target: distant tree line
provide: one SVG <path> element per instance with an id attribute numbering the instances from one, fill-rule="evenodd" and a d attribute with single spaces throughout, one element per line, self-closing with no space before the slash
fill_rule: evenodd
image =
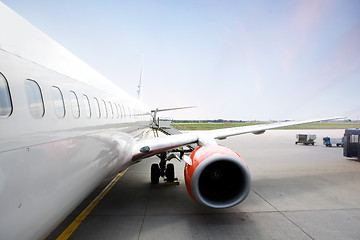
<path id="1" fill-rule="evenodd" d="M 238 120 L 227 120 L 221 119 L 217 119 L 215 120 L 172 120 L 173 123 L 243 123 L 248 121 Z"/>
<path id="2" fill-rule="evenodd" d="M 267 121 L 249 120 L 246 121 L 242 120 L 229 120 L 221 119 L 217 119 L 215 120 L 170 120 L 174 123 L 237 123 L 254 122 L 272 122 L 272 120 Z M 344 120 L 340 120 L 336 122 L 360 122 L 360 120 L 356 120 L 346 119 Z M 285 122 L 290 121 L 292 120 L 283 120 Z"/>

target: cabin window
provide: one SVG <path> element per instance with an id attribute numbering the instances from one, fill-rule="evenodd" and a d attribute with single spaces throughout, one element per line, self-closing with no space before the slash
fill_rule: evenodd
<path id="1" fill-rule="evenodd" d="M 118 106 L 115 102 L 114 104 L 116 111 L 116 118 L 119 118 L 119 111 Z"/>
<path id="2" fill-rule="evenodd" d="M 83 100 L 85 108 L 85 113 L 87 118 L 90 118 L 91 116 L 91 109 L 90 102 L 87 96 L 88 95 L 83 94 Z"/>
<path id="3" fill-rule="evenodd" d="M 0 73 L 0 117 L 7 117 L 11 115 L 12 111 L 12 104 L 11 97 L 7 81 L 4 76 Z"/>
<path id="4" fill-rule="evenodd" d="M 123 118 L 123 111 L 121 105 L 118 105 L 120 113 L 120 117 Z"/>
<path id="5" fill-rule="evenodd" d="M 123 112 L 123 117 L 126 118 L 126 111 L 124 106 L 122 106 Z"/>
<path id="6" fill-rule="evenodd" d="M 78 99 L 76 93 L 72 91 L 70 91 L 70 98 L 72 111 L 73 115 L 75 118 L 79 118 L 80 116 L 80 111 Z"/>
<path id="7" fill-rule="evenodd" d="M 65 114 L 65 107 L 63 97 L 63 95 L 61 91 L 58 87 L 53 86 L 52 89 L 52 94 L 55 111 L 56 116 L 60 118 L 64 118 Z"/>
<path id="8" fill-rule="evenodd" d="M 31 113 L 32 117 L 36 118 L 40 118 L 44 116 L 45 111 L 42 93 L 40 88 L 38 84 L 33 80 L 29 80 L 29 79 L 25 81 L 25 85 L 27 94 L 28 101 L 30 113 Z"/>
<path id="9" fill-rule="evenodd" d="M 114 116 L 113 106 L 112 106 L 111 102 L 108 102 L 109 106 L 110 106 L 109 109 L 110 115 L 112 119 Z"/>
<path id="10" fill-rule="evenodd" d="M 108 113 L 105 101 L 103 99 L 102 102 L 102 107 L 104 111 L 104 115 L 105 113 L 104 117 L 107 118 L 108 118 Z"/>
<path id="11" fill-rule="evenodd" d="M 100 107 L 98 99 L 94 97 L 95 107 L 95 113 L 98 119 L 99 118 L 101 117 Z"/>
<path id="12" fill-rule="evenodd" d="M 125 108 L 126 107 L 122 106 L 123 112 L 123 116 L 125 119 L 127 115 L 125 109 Z"/>

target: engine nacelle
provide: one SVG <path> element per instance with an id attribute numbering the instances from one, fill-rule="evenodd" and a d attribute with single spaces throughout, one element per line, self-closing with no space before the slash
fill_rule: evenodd
<path id="1" fill-rule="evenodd" d="M 202 146 L 193 151 L 190 156 L 193 165 L 186 164 L 184 171 L 186 186 L 189 193 L 194 200 L 203 205 L 214 208 L 225 208 L 235 206 L 244 200 L 247 196 L 250 190 L 251 184 L 250 174 L 247 165 L 239 155 L 230 149 L 222 146 L 214 146 L 206 147 Z"/>

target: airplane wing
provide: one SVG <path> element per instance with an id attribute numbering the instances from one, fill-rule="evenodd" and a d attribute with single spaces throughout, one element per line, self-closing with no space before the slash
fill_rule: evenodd
<path id="1" fill-rule="evenodd" d="M 141 140 L 136 143 L 133 148 L 133 156 L 132 160 L 137 161 L 157 154 L 165 151 L 189 144 L 196 143 L 200 146 L 208 146 L 217 145 L 215 139 L 224 139 L 231 136 L 239 135 L 248 133 L 259 134 L 263 134 L 266 130 L 284 127 L 309 123 L 324 121 L 339 119 L 344 117 L 334 117 L 332 118 L 326 118 L 309 120 L 299 121 L 275 122 L 277 123 L 263 124 L 240 127 L 203 131 L 193 131 L 195 132 L 181 134 Z"/>

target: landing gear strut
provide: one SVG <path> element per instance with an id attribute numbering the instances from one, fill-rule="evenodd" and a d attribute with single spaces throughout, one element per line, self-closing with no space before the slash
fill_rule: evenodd
<path id="1" fill-rule="evenodd" d="M 160 154 L 160 163 L 158 164 L 152 164 L 151 167 L 151 183 L 156 184 L 159 182 L 160 175 L 162 177 L 166 177 L 166 179 L 164 179 L 168 182 L 174 182 L 175 178 L 175 176 L 174 165 L 171 163 L 166 164 L 166 161 L 168 161 L 166 157 L 166 152 Z"/>

